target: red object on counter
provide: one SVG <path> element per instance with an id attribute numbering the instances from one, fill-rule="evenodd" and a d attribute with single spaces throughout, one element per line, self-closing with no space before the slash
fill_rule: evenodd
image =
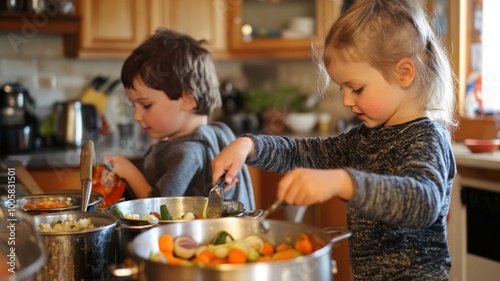
<path id="1" fill-rule="evenodd" d="M 104 200 L 100 205 L 100 207 L 107 207 L 111 206 L 117 202 L 121 197 L 122 199 L 126 187 L 125 182 L 112 172 L 102 165 L 96 165 L 93 170 L 92 183 L 92 191 L 98 192 L 104 196 Z"/>

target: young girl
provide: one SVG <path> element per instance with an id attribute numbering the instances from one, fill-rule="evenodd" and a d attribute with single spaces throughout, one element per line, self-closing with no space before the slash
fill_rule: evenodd
<path id="1" fill-rule="evenodd" d="M 451 147 L 450 131 L 456 125 L 453 116 L 454 103 L 452 74 L 446 54 L 432 30 L 421 7 L 413 0 L 358 0 L 332 26 L 325 40 L 323 66 L 333 81 L 342 89 L 344 106 L 349 107 L 362 123 L 346 133 L 327 138 L 307 138 L 291 139 L 287 137 L 244 135 L 225 148 L 213 161 L 214 181 L 226 170 L 226 182 L 232 183 L 235 175 L 244 163 L 285 174 L 278 186 L 277 198 L 296 205 L 309 205 L 323 202 L 335 196 L 342 198 L 348 206 L 348 228 L 353 232 L 350 242 L 350 256 L 355 280 L 447 280 L 451 262 L 447 241 L 446 222 L 452 185 L 456 172 L 455 162 Z"/>
<path id="2" fill-rule="evenodd" d="M 134 107 L 134 120 L 157 142 L 153 144 L 145 158 L 142 169 L 136 168 L 134 164 L 121 156 L 105 156 L 104 163 L 109 163 L 114 173 L 125 179 L 137 198 L 164 196 L 208 196 L 211 186 L 212 172 L 210 164 L 214 157 L 228 144 L 235 139 L 233 132 L 225 124 L 217 122 L 208 123 L 208 117 L 221 103 L 218 80 L 211 55 L 202 45 L 204 41 L 197 41 L 187 35 L 165 29 L 161 29 L 137 48 L 127 59 L 123 66 L 121 79 L 129 99 Z M 225 198 L 241 201 L 247 210 L 251 210 L 255 208 L 252 186 L 248 171 L 245 167 L 238 176 L 239 180 L 237 187 L 225 192 Z"/>

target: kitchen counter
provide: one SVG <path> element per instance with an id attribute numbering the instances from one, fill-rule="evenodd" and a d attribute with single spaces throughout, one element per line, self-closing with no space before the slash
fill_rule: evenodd
<path id="1" fill-rule="evenodd" d="M 455 143 L 452 147 L 455 157 L 457 165 L 458 166 L 474 168 L 493 170 L 497 170 L 500 171 L 500 149 L 494 152 L 486 153 L 473 153 L 462 143 Z"/>
<path id="2" fill-rule="evenodd" d="M 76 167 L 80 167 L 80 160 L 81 148 L 76 149 L 72 148 L 47 148 L 36 152 L 17 154 L 8 156 L 7 159 L 13 162 L 23 166 L 29 169 L 47 168 Z M 121 155 L 131 160 L 142 158 L 145 154 L 149 146 L 145 146 L 128 149 L 123 149 L 119 147 L 103 145 L 99 143 L 95 145 L 96 163 L 102 163 L 104 156 L 109 155 Z"/>

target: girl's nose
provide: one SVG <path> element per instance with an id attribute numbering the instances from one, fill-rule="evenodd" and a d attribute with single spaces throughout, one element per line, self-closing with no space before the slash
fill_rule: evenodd
<path id="1" fill-rule="evenodd" d="M 343 96 L 343 105 L 346 107 L 351 107 L 355 105 L 353 94 L 350 93 L 346 91 L 344 91 Z"/>

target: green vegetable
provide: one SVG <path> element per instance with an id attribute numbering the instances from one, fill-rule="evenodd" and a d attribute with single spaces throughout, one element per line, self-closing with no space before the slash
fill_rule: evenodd
<path id="1" fill-rule="evenodd" d="M 119 210 L 116 206 L 112 208 L 112 211 L 113 215 L 120 219 L 124 218 L 125 217 L 121 210 L 120 209 Z"/>
<path id="2" fill-rule="evenodd" d="M 168 209 L 165 203 L 160 206 L 160 220 L 173 220 L 173 218 Z"/>
<path id="3" fill-rule="evenodd" d="M 214 238 L 211 243 L 211 244 L 215 245 L 219 245 L 224 244 L 231 241 L 234 241 L 234 239 L 230 234 L 225 231 L 220 231 Z M 230 239 L 229 240 L 229 241 L 226 240 Z"/>

